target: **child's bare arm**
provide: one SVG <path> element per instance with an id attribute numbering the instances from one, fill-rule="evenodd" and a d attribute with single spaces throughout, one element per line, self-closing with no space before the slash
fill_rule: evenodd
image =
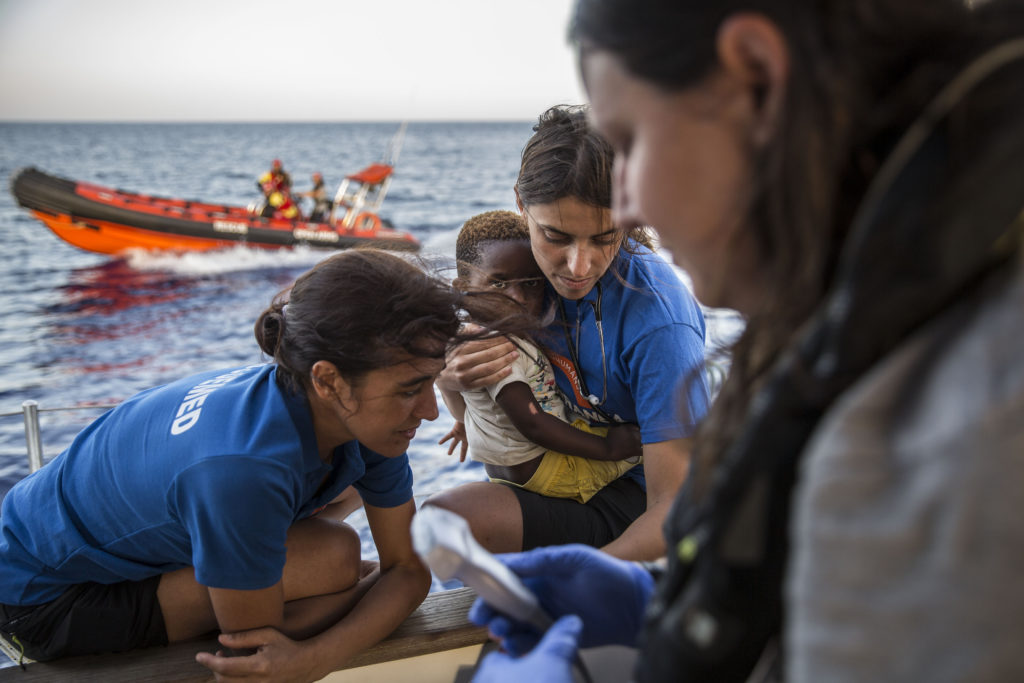
<path id="1" fill-rule="evenodd" d="M 609 428 L 609 439 L 584 432 L 543 411 L 526 382 L 512 382 L 502 387 L 497 396 L 497 401 L 515 426 L 527 439 L 547 449 L 596 460 L 620 460 L 641 455 L 641 444 L 637 425 L 618 425 Z"/>
<path id="2" fill-rule="evenodd" d="M 443 445 L 446 441 L 452 441 L 448 449 L 448 455 L 452 455 L 458 446 L 460 449 L 460 462 L 465 462 L 468 450 L 468 439 L 466 435 L 465 426 L 463 422 L 456 420 L 452 428 L 445 436 L 440 439 L 438 443 Z"/>
<path id="3" fill-rule="evenodd" d="M 466 406 L 465 402 L 460 392 L 454 391 L 439 387 L 442 397 L 452 416 L 459 422 L 464 422 L 464 418 Z"/>
<path id="4" fill-rule="evenodd" d="M 460 462 L 464 462 L 467 456 L 468 444 L 464 424 L 466 404 L 460 392 L 450 390 L 439 387 L 443 399 L 450 412 L 455 419 L 455 423 L 452 428 L 438 443 L 443 444 L 447 441 L 452 440 L 447 454 L 452 455 L 456 447 L 460 447 Z"/>

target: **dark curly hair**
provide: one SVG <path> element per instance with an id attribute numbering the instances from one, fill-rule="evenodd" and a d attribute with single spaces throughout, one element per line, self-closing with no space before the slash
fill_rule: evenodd
<path id="1" fill-rule="evenodd" d="M 506 210 L 494 210 L 475 215 L 464 223 L 457 237 L 455 253 L 459 278 L 469 278 L 469 266 L 478 265 L 480 260 L 479 247 L 482 243 L 493 241 L 501 242 L 514 241 L 529 241 L 530 237 L 528 227 L 523 217 L 514 212 Z"/>

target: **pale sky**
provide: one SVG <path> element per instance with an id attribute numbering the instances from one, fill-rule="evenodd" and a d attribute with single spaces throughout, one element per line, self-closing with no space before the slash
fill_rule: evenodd
<path id="1" fill-rule="evenodd" d="M 58 121 L 437 120 L 529 120 L 552 104 L 584 101 L 565 32 L 572 0 L 109 0 L 0 0 L 0 120 Z"/>

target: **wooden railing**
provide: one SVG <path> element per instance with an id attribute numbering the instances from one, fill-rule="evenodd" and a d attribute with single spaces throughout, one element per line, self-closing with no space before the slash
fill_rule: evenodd
<path id="1" fill-rule="evenodd" d="M 0 670 L 0 681 L 22 682 L 53 681 L 128 683 L 179 683 L 209 681 L 213 678 L 210 671 L 195 662 L 195 654 L 200 651 L 216 651 L 220 647 L 213 636 L 178 643 L 165 647 L 149 648 L 114 654 L 82 656 L 42 663 L 26 664 L 24 670 L 14 664 Z M 431 594 L 389 637 L 348 661 L 342 669 L 366 666 L 482 644 L 487 640 L 486 629 L 473 625 L 466 616 L 475 595 L 468 587 Z"/>

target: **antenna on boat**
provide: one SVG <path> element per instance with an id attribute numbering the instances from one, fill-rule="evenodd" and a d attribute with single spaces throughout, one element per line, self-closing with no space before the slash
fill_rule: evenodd
<path id="1" fill-rule="evenodd" d="M 386 153 L 384 163 L 390 166 L 394 167 L 397 163 L 398 158 L 400 154 L 408 121 L 403 121 L 398 130 L 391 139 L 388 144 Z"/>
<path id="2" fill-rule="evenodd" d="M 388 143 L 383 160 L 372 164 L 357 173 L 346 176 L 340 185 L 333 201 L 328 223 L 335 225 L 338 208 L 343 208 L 344 212 L 338 220 L 343 228 L 377 232 L 385 223 L 377 214 L 389 187 L 393 171 L 399 155 L 408 121 L 403 121 Z M 354 190 L 349 188 L 354 184 Z"/>

